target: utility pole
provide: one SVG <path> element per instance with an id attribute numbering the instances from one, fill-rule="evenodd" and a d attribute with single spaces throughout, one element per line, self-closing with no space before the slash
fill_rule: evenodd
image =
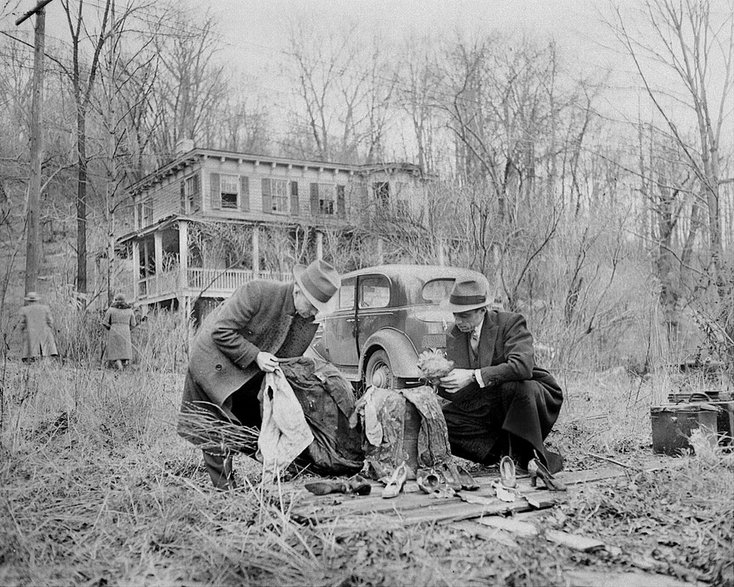
<path id="1" fill-rule="evenodd" d="M 30 177 L 27 208 L 27 240 L 26 259 L 25 292 L 36 291 L 38 275 L 40 242 L 39 235 L 39 216 L 41 181 L 41 162 L 43 149 L 42 122 L 45 34 L 45 6 L 53 0 L 41 0 L 36 7 L 16 20 L 16 27 L 35 14 L 35 43 L 30 147 Z"/>

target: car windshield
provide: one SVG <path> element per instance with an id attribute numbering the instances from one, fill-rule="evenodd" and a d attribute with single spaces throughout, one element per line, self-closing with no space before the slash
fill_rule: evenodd
<path id="1" fill-rule="evenodd" d="M 453 286 L 455 279 L 453 278 L 444 278 L 429 281 L 423 285 L 421 294 L 424 302 L 434 305 L 438 305 L 443 300 L 447 298 Z"/>

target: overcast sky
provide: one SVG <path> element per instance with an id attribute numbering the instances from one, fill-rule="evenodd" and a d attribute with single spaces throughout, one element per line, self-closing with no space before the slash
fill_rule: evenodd
<path id="1" fill-rule="evenodd" d="M 511 34 L 524 35 L 540 40 L 553 37 L 578 59 L 597 64 L 596 50 L 590 52 L 603 29 L 599 21 L 598 9 L 608 7 L 608 0 L 314 0 L 304 1 L 284 0 L 207 0 L 213 13 L 220 17 L 225 42 L 238 49 L 242 60 L 258 62 L 274 51 L 284 48 L 287 39 L 289 19 L 303 18 L 324 26 L 324 30 L 338 30 L 356 22 L 361 28 L 376 28 L 386 37 L 397 41 L 411 36 L 450 35 L 456 32 L 492 31 L 498 29 Z"/>

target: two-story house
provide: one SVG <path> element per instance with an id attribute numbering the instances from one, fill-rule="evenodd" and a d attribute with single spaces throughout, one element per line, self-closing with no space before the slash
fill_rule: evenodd
<path id="1" fill-rule="evenodd" d="M 425 197 L 425 181 L 420 169 L 412 164 L 351 165 L 290 159 L 198 148 L 188 144 L 189 150 L 182 152 L 171 162 L 128 188 L 134 203 L 134 230 L 117 240 L 131 253 L 133 272 L 133 297 L 138 304 L 181 307 L 190 312 L 198 303 L 226 298 L 240 285 L 254 278 L 291 279 L 290 267 L 269 263 L 264 267 L 264 247 L 307 246 L 311 258 L 323 256 L 323 234 L 352 230 L 369 211 L 371 206 L 389 206 L 399 214 L 421 207 Z M 298 257 L 283 249 L 269 251 L 271 259 Z M 293 238 L 279 241 L 268 237 L 276 231 Z M 222 237 L 224 233 L 237 236 L 237 245 Z"/>

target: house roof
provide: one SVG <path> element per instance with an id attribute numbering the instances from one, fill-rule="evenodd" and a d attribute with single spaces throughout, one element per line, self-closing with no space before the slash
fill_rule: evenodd
<path id="1" fill-rule="evenodd" d="M 195 148 L 187 152 L 180 154 L 172 161 L 129 186 L 128 191 L 134 195 L 143 191 L 181 169 L 190 166 L 195 162 L 209 158 L 223 161 L 232 160 L 239 162 L 265 163 L 274 166 L 281 165 L 285 166 L 309 168 L 322 170 L 327 169 L 365 175 L 382 171 L 389 173 L 401 171 L 422 175 L 422 170 L 418 165 L 407 162 L 389 162 L 360 165 L 310 160 L 296 159 L 213 149 Z"/>

